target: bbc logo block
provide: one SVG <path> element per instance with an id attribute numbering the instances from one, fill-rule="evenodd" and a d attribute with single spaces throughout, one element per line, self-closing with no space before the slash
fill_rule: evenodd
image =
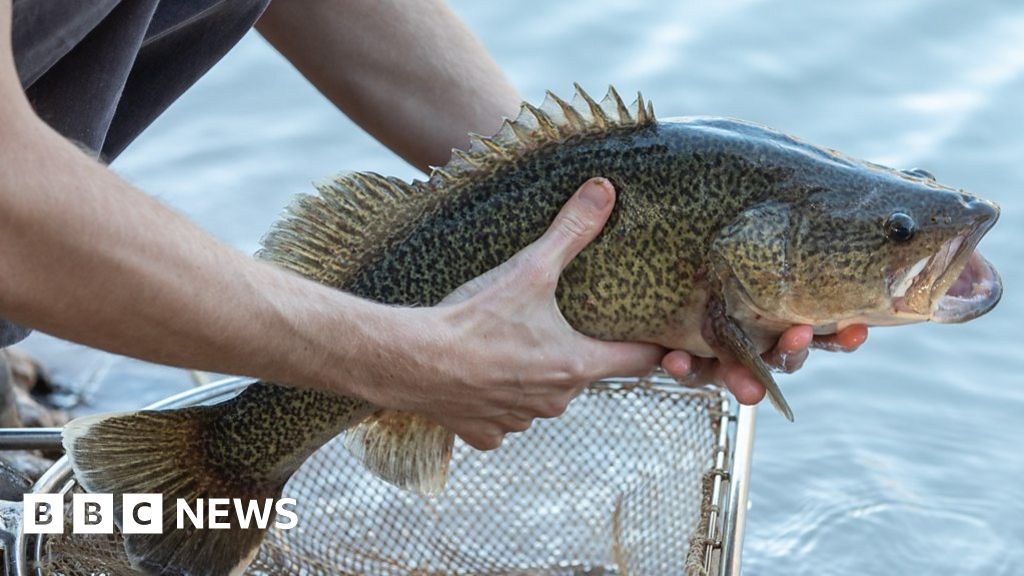
<path id="1" fill-rule="evenodd" d="M 76 493 L 71 496 L 71 532 L 78 534 L 112 534 L 118 525 L 122 534 L 161 534 L 164 530 L 164 500 L 161 494 L 125 494 L 121 496 L 121 511 L 118 517 L 113 494 Z M 230 529 L 234 524 L 243 529 L 266 529 L 276 515 L 275 527 L 284 531 L 296 526 L 295 500 L 290 498 L 255 500 L 212 498 L 189 503 L 179 498 L 176 503 L 174 528 L 181 529 L 188 527 L 199 529 Z M 65 529 L 65 497 L 61 494 L 26 494 L 23 501 L 24 532 L 28 534 L 62 534 Z M 229 521 L 234 515 L 236 523 Z"/>
<path id="2" fill-rule="evenodd" d="M 112 494 L 100 494 L 74 493 L 72 501 L 72 529 L 75 534 L 102 534 L 113 533 L 113 513 L 114 507 Z"/>
<path id="3" fill-rule="evenodd" d="M 36 494 L 26 493 L 23 498 L 24 506 L 24 531 L 28 534 L 61 534 L 64 530 L 64 498 L 62 494 Z"/>

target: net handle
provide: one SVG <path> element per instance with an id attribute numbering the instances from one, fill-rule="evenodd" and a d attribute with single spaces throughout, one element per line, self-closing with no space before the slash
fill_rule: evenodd
<path id="1" fill-rule="evenodd" d="M 740 405 L 737 415 L 734 450 L 731 465 L 728 504 L 725 509 L 722 542 L 721 576 L 740 576 L 742 555 L 748 505 L 749 488 L 757 412 L 757 406 Z"/>

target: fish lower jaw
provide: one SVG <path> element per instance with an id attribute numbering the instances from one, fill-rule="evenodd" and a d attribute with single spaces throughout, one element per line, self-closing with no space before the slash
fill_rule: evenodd
<path id="1" fill-rule="evenodd" d="M 931 321 L 939 323 L 961 323 L 978 317 L 988 312 L 999 303 L 1002 293 L 1002 284 L 1000 276 L 993 266 L 975 250 L 971 255 L 957 279 L 953 282 L 944 295 L 936 299 L 930 318 Z"/>
<path id="2" fill-rule="evenodd" d="M 962 323 L 985 314 L 997 305 L 1002 296 L 1002 285 L 1000 277 L 995 268 L 976 251 L 973 251 L 957 277 L 949 285 L 941 296 L 931 296 L 930 302 L 913 301 L 903 296 L 893 298 L 891 312 L 893 323 L 920 321 L 930 321 L 938 323 Z"/>

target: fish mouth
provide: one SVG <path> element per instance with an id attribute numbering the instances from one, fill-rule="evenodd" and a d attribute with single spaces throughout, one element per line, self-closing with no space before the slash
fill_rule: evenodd
<path id="1" fill-rule="evenodd" d="M 987 261 L 978 251 L 972 250 L 966 254 L 965 262 L 949 284 L 947 290 L 934 300 L 935 304 L 929 320 L 939 323 L 961 323 L 981 316 L 993 309 L 1001 299 L 1002 291 L 1002 284 L 1000 276 L 992 264 Z M 940 285 L 946 286 L 946 282 L 940 281 Z"/>
<path id="2" fill-rule="evenodd" d="M 904 288 L 892 302 L 895 310 L 900 316 L 916 316 L 939 323 L 962 323 L 986 314 L 997 305 L 1002 295 L 1002 281 L 996 269 L 975 249 L 981 239 L 994 224 L 998 216 L 998 208 L 993 204 L 985 202 L 987 208 L 993 209 L 991 217 L 981 219 L 977 224 L 947 243 L 934 255 L 924 262 L 914 266 L 911 271 L 914 275 L 904 281 Z"/>

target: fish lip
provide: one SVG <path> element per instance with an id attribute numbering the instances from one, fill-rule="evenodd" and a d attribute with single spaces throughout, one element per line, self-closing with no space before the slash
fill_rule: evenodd
<path id="1" fill-rule="evenodd" d="M 1002 292 L 1001 278 L 995 268 L 976 251 L 977 245 L 998 220 L 1000 211 L 998 205 L 989 201 L 965 195 L 964 207 L 977 215 L 973 225 L 957 236 L 931 257 L 907 291 L 928 291 L 929 309 L 922 309 L 908 303 L 904 296 L 893 299 L 893 311 L 901 316 L 910 317 L 941 323 L 960 323 L 979 317 L 994 308 L 1001 298 Z M 952 293 L 961 277 L 966 275 L 972 292 L 966 296 Z"/>
<path id="2" fill-rule="evenodd" d="M 971 293 L 966 296 L 955 295 L 947 293 L 937 298 L 930 320 L 937 323 L 962 323 L 984 315 L 995 307 L 1002 298 L 1002 283 L 1000 275 L 993 265 L 976 251 L 971 251 L 967 256 L 967 260 L 954 281 L 964 275 L 970 275 Z"/>
<path id="3" fill-rule="evenodd" d="M 994 308 L 1001 298 L 1002 288 L 1001 278 L 993 266 L 976 251 L 977 245 L 998 220 L 1000 212 L 998 205 L 981 199 L 973 199 L 967 202 L 968 208 L 978 213 L 978 220 L 962 240 L 958 249 L 951 259 L 949 264 L 936 281 L 933 287 L 931 300 L 933 304 L 930 320 L 940 323 L 955 323 L 964 322 L 979 317 Z M 970 284 L 971 292 L 965 297 L 953 293 L 960 279 L 965 277 Z"/>

